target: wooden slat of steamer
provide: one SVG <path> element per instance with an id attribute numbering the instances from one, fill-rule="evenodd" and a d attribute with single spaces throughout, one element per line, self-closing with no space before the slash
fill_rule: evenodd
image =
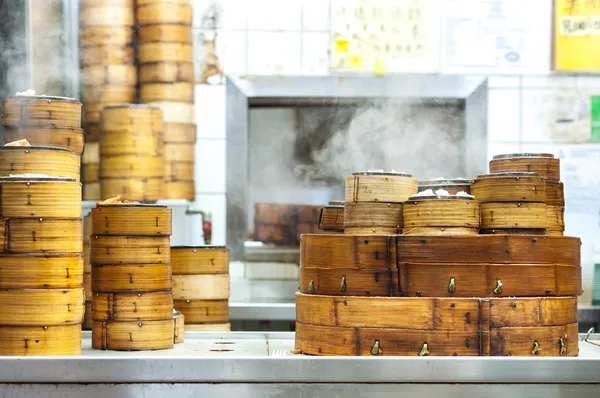
<path id="1" fill-rule="evenodd" d="M 406 227 L 401 231 L 405 235 L 430 236 L 445 236 L 468 235 L 477 235 L 480 231 L 476 228 L 450 227 Z"/>
<path id="2" fill-rule="evenodd" d="M 381 268 L 381 269 L 363 269 L 315 267 L 300 267 L 300 292 L 305 293 L 312 293 L 339 296 L 397 296 L 399 292 L 399 288 L 398 273 L 396 269 Z"/>
<path id="3" fill-rule="evenodd" d="M 43 288 L 52 289 L 65 289 L 81 287 L 83 282 L 83 257 L 79 254 L 34 255 L 30 253 L 25 254 L 16 254 L 0 255 L 0 289 L 9 289 L 26 288 L 39 289 Z"/>
<path id="4" fill-rule="evenodd" d="M 78 155 L 68 150 L 61 148 L 37 147 L 0 147 L 0 175 L 5 176 L 23 174 L 43 174 L 53 177 L 61 177 L 72 178 L 79 182 L 80 176 L 80 159 Z"/>
<path id="5" fill-rule="evenodd" d="M 560 206 L 551 206 L 549 205 L 546 207 L 547 211 L 547 228 L 551 234 L 558 234 L 562 235 L 565 229 L 564 216 L 564 207 Z"/>
<path id="6" fill-rule="evenodd" d="M 83 115 L 83 120 L 86 125 L 91 124 L 100 124 L 102 111 L 107 104 L 95 102 L 86 102 L 84 106 Z M 99 134 L 97 141 L 101 138 Z"/>
<path id="7" fill-rule="evenodd" d="M 183 102 L 194 103 L 194 83 L 184 82 L 171 82 L 169 83 L 140 83 L 140 101 L 144 102 L 167 101 Z"/>
<path id="8" fill-rule="evenodd" d="M 116 155 L 112 156 L 102 156 L 100 164 L 100 178 L 153 178 L 163 177 L 164 173 L 164 158 L 161 156 L 137 155 Z"/>
<path id="9" fill-rule="evenodd" d="M 173 318 L 173 295 L 171 291 L 159 291 L 155 292 L 108 293 L 94 293 L 92 310 L 93 314 L 93 320 L 98 321 L 112 321 L 165 320 Z"/>
<path id="10" fill-rule="evenodd" d="M 546 228 L 515 228 L 493 229 L 483 229 L 478 230 L 480 234 L 494 234 L 501 235 L 505 234 L 520 235 L 551 235 Z"/>
<path id="11" fill-rule="evenodd" d="M 568 325 L 554 326 L 505 328 L 492 329 L 490 333 L 490 355 L 495 356 L 578 356 L 578 323 L 573 323 Z M 561 337 L 563 341 L 563 350 L 561 353 Z M 540 350 L 534 350 L 535 343 Z"/>
<path id="12" fill-rule="evenodd" d="M 354 203 L 350 202 L 346 202 L 344 208 L 344 215 L 343 217 L 344 229 L 346 233 L 359 233 L 358 230 L 362 230 L 364 234 L 375 233 L 388 235 L 400 233 L 403 226 L 403 203 L 366 203 L 360 202 Z"/>
<path id="13" fill-rule="evenodd" d="M 110 322 L 94 321 L 92 332 L 92 347 L 96 349 L 106 350 L 131 351 L 168 349 L 173 347 L 173 319 L 168 320 L 152 321 Z"/>
<path id="14" fill-rule="evenodd" d="M 140 104 L 128 104 L 126 105 L 118 105 L 105 107 L 103 111 L 103 117 L 101 126 L 103 132 L 112 131 L 118 132 L 127 131 L 134 133 L 162 133 L 164 128 L 162 117 L 162 111 L 157 107 Z"/>
<path id="15" fill-rule="evenodd" d="M 496 155 L 489 163 L 490 173 L 509 172 L 536 172 L 542 177 L 552 181 L 560 181 L 560 160 L 549 154 L 537 154 L 537 156 L 523 156 L 523 154 L 515 154 L 514 156 L 510 155 Z"/>
<path id="16" fill-rule="evenodd" d="M 471 194 L 475 196 L 476 200 L 483 203 L 488 202 L 546 202 L 546 188 L 545 179 L 541 176 L 535 174 L 523 173 L 513 173 L 509 174 L 502 174 L 496 175 L 492 174 L 482 175 L 475 179 L 471 183 Z"/>
<path id="17" fill-rule="evenodd" d="M 56 180 L 33 178 L 29 180 L 9 180 L 0 178 L 0 217 L 9 218 L 82 218 L 81 201 L 81 184 L 72 180 Z"/>
<path id="18" fill-rule="evenodd" d="M 538 297 L 534 298 L 495 298 L 484 301 L 489 304 L 489 326 L 492 328 L 515 327 L 529 327 L 565 325 L 577 322 L 577 297 L 555 297 L 551 298 L 543 297 Z"/>
<path id="19" fill-rule="evenodd" d="M 195 174 L 195 162 L 179 162 L 171 161 L 169 162 L 165 162 L 165 181 L 193 181 Z"/>
<path id="20" fill-rule="evenodd" d="M 80 70 L 80 81 L 82 85 L 121 85 L 134 86 L 137 81 L 137 71 L 134 65 L 94 65 L 85 67 Z"/>
<path id="21" fill-rule="evenodd" d="M 196 142 L 196 125 L 193 123 L 165 123 L 164 127 L 164 131 L 163 138 L 165 142 L 172 143 L 185 143 L 192 144 Z"/>
<path id="22" fill-rule="evenodd" d="M 92 288 L 94 293 L 103 292 L 130 292 L 153 291 L 169 290 L 172 288 L 171 275 L 171 269 L 169 264 L 130 264 L 108 265 L 94 265 L 92 267 Z"/>
<path id="23" fill-rule="evenodd" d="M 13 218 L 4 220 L 4 225 L 1 227 L 2 231 L 4 252 L 21 253 L 82 253 L 82 222 L 81 218 L 75 219 L 37 219 Z"/>
<path id="24" fill-rule="evenodd" d="M 329 205 L 322 208 L 319 220 L 319 229 L 326 231 L 338 231 L 342 232 L 344 229 L 344 206 L 335 206 Z"/>
<path id="25" fill-rule="evenodd" d="M 229 322 L 229 307 L 228 300 L 200 300 L 174 299 L 174 308 L 184 314 L 186 325 L 192 324 L 205 323 L 211 324 L 216 323 L 225 323 Z"/>
<path id="26" fill-rule="evenodd" d="M 102 205 L 91 210 L 92 217 L 91 230 L 91 234 L 110 235 L 143 235 L 155 237 L 159 235 L 167 236 L 172 234 L 172 210 L 162 206 L 109 205 Z M 152 242 L 160 242 L 160 248 L 169 243 L 168 240 L 160 239 L 158 240 L 151 239 Z M 145 240 L 138 241 L 136 237 L 126 239 L 135 243 L 140 242 L 150 242 Z"/>
<path id="27" fill-rule="evenodd" d="M 140 132 L 136 133 L 125 131 L 104 131 L 100 143 L 100 155 L 102 159 L 113 156 L 120 155 L 155 154 L 161 150 L 162 139 L 161 135 L 154 133 L 146 133 Z"/>
<path id="28" fill-rule="evenodd" d="M 136 90 L 135 85 L 122 85 L 113 84 L 109 85 L 81 85 L 81 98 L 84 103 L 90 102 L 109 103 L 128 103 L 135 102 Z"/>
<path id="29" fill-rule="evenodd" d="M 93 323 L 92 316 L 92 300 L 86 300 L 85 303 L 85 308 L 84 319 L 82 325 L 82 330 L 91 330 L 92 328 Z"/>
<path id="30" fill-rule="evenodd" d="M 133 26 L 135 23 L 134 7 L 104 6 L 100 5 L 96 6 L 85 5 L 81 10 L 80 17 L 80 26 L 84 27 L 103 26 L 109 27 L 116 26 Z"/>
<path id="31" fill-rule="evenodd" d="M 450 227 L 479 228 L 480 222 L 480 204 L 477 200 L 463 199 L 445 199 L 441 198 L 429 199 L 422 199 L 421 198 L 408 200 L 404 205 L 403 219 L 405 228 L 422 227 Z"/>
<path id="32" fill-rule="evenodd" d="M 22 139 L 26 139 L 34 146 L 52 146 L 64 148 L 74 152 L 79 155 L 83 153 L 84 139 L 83 130 L 79 128 L 27 127 L 21 128 L 4 128 L 4 138 L 5 142 L 16 141 Z"/>
<path id="33" fill-rule="evenodd" d="M 165 161 L 167 162 L 171 161 L 182 162 L 195 162 L 195 145 L 186 143 L 167 143 L 163 146 Z"/>
<path id="34" fill-rule="evenodd" d="M 84 67 L 94 65 L 121 65 L 125 64 L 130 65 L 134 65 L 135 61 L 134 48 L 130 45 L 125 46 L 119 45 L 99 45 L 97 46 L 92 46 L 80 48 L 80 52 L 79 57 L 81 66 Z"/>
<path id="35" fill-rule="evenodd" d="M 3 126 L 10 127 L 54 127 L 77 128 L 81 128 L 81 118 L 82 104 L 73 98 L 33 96 L 18 96 L 16 97 L 9 97 L 4 100 L 2 110 L 2 120 Z"/>
<path id="36" fill-rule="evenodd" d="M 176 123 L 195 124 L 195 111 L 194 104 L 185 103 L 181 102 L 149 102 L 148 105 L 155 106 L 162 110 L 163 114 L 164 123 Z"/>
<path id="37" fill-rule="evenodd" d="M 19 326 L 0 326 L 0 355 L 21 356 L 68 356 L 81 355 L 81 349 L 82 329 L 80 324 L 74 325 L 50 326 L 31 326 L 27 327 Z"/>
<path id="38" fill-rule="evenodd" d="M 0 290 L 0 325 L 9 326 L 40 326 L 81 324 L 83 320 L 85 298 L 83 287 L 73 289 L 20 289 Z"/>
<path id="39" fill-rule="evenodd" d="M 87 183 L 83 185 L 83 200 L 98 200 L 101 198 L 100 187 L 100 183 L 98 182 L 94 182 L 92 183 Z"/>
<path id="40" fill-rule="evenodd" d="M 154 237 L 146 236 L 116 236 L 96 235 L 92 237 L 91 246 L 91 263 L 96 265 L 107 264 L 157 264 L 170 262 L 170 245 L 168 236 L 158 236 Z"/>
<path id="41" fill-rule="evenodd" d="M 157 83 L 194 82 L 194 69 L 192 63 L 172 63 L 163 62 L 159 63 L 140 65 L 139 76 L 140 83 Z"/>
<path id="42" fill-rule="evenodd" d="M 84 127 L 84 138 L 86 146 L 93 142 L 99 142 L 101 135 L 101 129 L 99 125 L 100 124 L 86 123 Z"/>
<path id="43" fill-rule="evenodd" d="M 396 268 L 396 257 L 395 236 L 372 235 L 306 234 L 302 236 L 300 265 L 304 267 L 319 266 L 333 268 L 348 268 L 359 269 L 368 268 L 377 269 Z"/>
<path id="44" fill-rule="evenodd" d="M 141 178 L 128 177 L 124 178 L 101 178 L 100 185 L 102 197 L 113 197 L 117 195 L 123 195 L 130 200 L 145 201 L 154 201 L 168 198 L 165 192 L 166 188 L 163 177 L 147 178 Z"/>
<path id="45" fill-rule="evenodd" d="M 173 293 L 174 299 L 179 300 L 185 299 L 194 300 L 214 300 L 229 299 L 230 291 L 230 279 L 228 274 L 220 274 L 216 275 L 172 275 L 173 285 Z"/>
<path id="46" fill-rule="evenodd" d="M 502 229 L 513 228 L 542 229 L 547 227 L 547 212 L 545 203 L 536 203 L 528 202 L 520 203 L 507 202 L 503 203 L 481 203 L 481 227 L 485 229 Z"/>
<path id="47" fill-rule="evenodd" d="M 141 43 L 139 46 L 138 59 L 140 64 L 162 62 L 189 63 L 193 63 L 193 48 L 191 44 L 181 43 L 165 43 L 160 42 L 156 43 Z"/>
<path id="48" fill-rule="evenodd" d="M 227 274 L 229 271 L 229 252 L 227 248 L 222 246 L 176 247 L 171 247 L 171 255 L 172 271 L 174 275 L 220 274 Z"/>
<path id="49" fill-rule="evenodd" d="M 200 324 L 185 324 L 185 332 L 227 332 L 231 331 L 231 324 L 227 322 L 227 323 Z"/>
<path id="50" fill-rule="evenodd" d="M 134 35 L 133 27 L 123 26 L 118 27 L 114 26 L 109 27 L 88 27 L 79 29 L 79 44 L 80 48 L 92 46 L 112 45 L 113 46 L 128 46 L 132 44 Z"/>
<path id="51" fill-rule="evenodd" d="M 91 265 L 90 267 L 90 271 L 88 272 L 84 272 L 83 276 L 83 280 L 85 293 L 85 297 L 91 299 L 93 296 L 92 286 L 91 279 Z"/>
<path id="52" fill-rule="evenodd" d="M 164 181 L 165 188 L 164 199 L 176 199 L 195 200 L 195 185 L 194 181 Z"/>
<path id="53" fill-rule="evenodd" d="M 346 177 L 345 198 L 346 203 L 351 202 L 374 202 L 401 203 L 407 200 L 412 195 L 417 193 L 418 181 L 408 175 L 395 174 L 385 175 L 356 173 L 352 176 Z"/>
<path id="54" fill-rule="evenodd" d="M 192 22 L 192 7 L 188 4 L 183 4 L 158 2 L 153 4 L 139 5 L 136 10 L 137 14 L 137 20 L 139 25 L 170 24 L 178 24 L 191 26 Z"/>
<path id="55" fill-rule="evenodd" d="M 157 25 L 150 25 L 140 26 L 138 30 L 138 38 L 140 42 L 167 42 L 186 43 L 191 44 L 193 41 L 191 26 L 186 25 L 164 24 L 159 24 Z"/>
<path id="56" fill-rule="evenodd" d="M 562 182 L 546 181 L 546 201 L 547 205 L 554 206 L 564 206 L 565 202 L 564 197 L 564 186 Z"/>
<path id="57" fill-rule="evenodd" d="M 544 264 L 464 264 L 405 263 L 399 262 L 400 290 L 407 297 L 492 297 L 497 296 L 506 297 L 519 296 L 523 297 L 540 296 L 577 295 L 582 294 L 581 278 L 581 267 L 564 265 Z"/>
<path id="58" fill-rule="evenodd" d="M 553 264 L 580 265 L 580 250 L 581 242 L 579 238 L 542 236 L 494 235 L 435 237 L 397 236 L 397 253 L 399 262 L 427 263 L 497 263 L 520 264 Z"/>
<path id="59" fill-rule="evenodd" d="M 184 342 L 185 324 L 185 318 L 183 314 L 175 310 L 173 314 L 174 329 L 173 336 L 173 340 L 174 344 L 179 344 Z"/>

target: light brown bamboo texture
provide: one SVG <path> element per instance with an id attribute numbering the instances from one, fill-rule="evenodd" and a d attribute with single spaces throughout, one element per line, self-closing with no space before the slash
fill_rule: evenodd
<path id="1" fill-rule="evenodd" d="M 173 194 L 164 190 L 169 189 L 162 177 L 144 178 L 124 177 L 126 178 L 101 178 L 100 185 L 101 197 L 113 197 L 117 195 L 122 195 L 130 200 L 145 201 L 154 201 L 162 199 L 167 199 L 170 197 L 164 197 Z"/>
<path id="2" fill-rule="evenodd" d="M 100 163 L 100 178 L 162 178 L 164 174 L 164 159 L 162 156 L 140 155 L 115 155 L 113 156 L 102 156 Z"/>
<path id="3" fill-rule="evenodd" d="M 192 9 L 190 5 L 173 3 L 160 3 L 156 3 L 147 5 L 138 5 L 137 10 L 137 18 L 138 22 L 141 26 L 145 25 L 162 24 L 178 24 L 191 26 L 192 22 Z"/>
<path id="4" fill-rule="evenodd" d="M 466 227 L 404 227 L 401 234 L 408 235 L 431 236 L 447 236 L 470 235 L 476 235 L 480 233 L 478 228 Z"/>
<path id="5" fill-rule="evenodd" d="M 191 26 L 181 25 L 174 25 L 170 24 L 168 25 L 160 24 L 158 25 L 152 25 L 140 26 L 138 30 L 138 38 L 140 42 L 167 42 L 186 43 L 190 44 L 193 42 Z"/>
<path id="6" fill-rule="evenodd" d="M 93 322 L 91 314 L 92 308 L 92 300 L 86 300 L 85 305 L 85 309 L 84 318 L 82 326 L 82 330 L 91 330 Z"/>
<path id="7" fill-rule="evenodd" d="M 85 296 L 83 288 L 74 289 L 20 289 L 0 290 L 0 325 L 7 326 L 40 326 L 81 324 L 83 320 Z"/>
<path id="8" fill-rule="evenodd" d="M 83 248 L 82 245 L 82 222 L 81 218 L 75 219 L 52 219 L 12 218 L 4 221 L 4 225 L 0 227 L 0 232 L 2 232 L 4 252 L 21 253 L 81 253 Z"/>
<path id="9" fill-rule="evenodd" d="M 546 203 L 546 184 L 544 178 L 535 175 L 503 176 L 486 175 L 488 176 L 481 176 L 473 180 L 471 184 L 471 194 L 475 196 L 475 199 L 482 203 L 489 202 L 535 202 Z"/>
<path id="10" fill-rule="evenodd" d="M 140 65 L 139 74 L 140 83 L 162 83 L 185 82 L 194 82 L 194 69 L 192 63 L 172 63 L 163 62 L 159 63 Z"/>
<path id="11" fill-rule="evenodd" d="M 231 327 L 230 323 L 215 323 L 211 324 L 185 324 L 185 332 L 227 332 L 231 331 Z"/>
<path id="12" fill-rule="evenodd" d="M 20 96 L 18 97 L 10 97 L 4 100 L 2 111 L 2 122 L 4 126 L 11 127 L 50 127 L 81 128 L 81 118 L 82 104 L 74 99 L 55 97 L 27 96 Z"/>
<path id="13" fill-rule="evenodd" d="M 511 172 L 533 172 L 537 173 L 543 178 L 553 181 L 560 181 L 560 159 L 555 158 L 551 155 L 540 157 L 516 157 L 500 159 L 492 159 L 489 163 L 490 173 Z"/>
<path id="14" fill-rule="evenodd" d="M 345 198 L 346 203 L 351 202 L 372 202 L 401 203 L 405 201 L 412 195 L 417 193 L 418 182 L 414 178 L 407 176 L 379 175 L 354 175 L 346 177 Z"/>
<path id="15" fill-rule="evenodd" d="M 162 117 L 163 117 L 162 111 L 156 107 L 145 105 L 123 105 L 121 106 L 112 106 L 104 108 L 101 127 L 103 132 L 107 132 L 111 131 L 118 132 L 127 131 L 133 133 L 162 133 L 164 128 Z"/>
<path id="16" fill-rule="evenodd" d="M 225 323 L 229 322 L 229 307 L 228 300 L 202 300 L 176 299 L 174 302 L 174 308 L 184 314 L 186 325 L 195 324 L 201 324 L 206 323 L 210 324 L 215 323 Z"/>
<path id="17" fill-rule="evenodd" d="M 53 177 L 62 177 L 73 178 L 78 182 L 80 178 L 80 159 L 78 155 L 70 151 L 60 148 L 20 147 L 0 147 L 0 176 L 4 176 L 24 174 L 43 174 Z"/>
<path id="18" fill-rule="evenodd" d="M 99 148 L 100 146 L 98 142 L 90 142 L 85 144 L 85 150 L 81 159 L 82 164 L 93 164 L 97 165 L 100 161 Z"/>
<path id="19" fill-rule="evenodd" d="M 100 189 L 100 183 L 98 182 L 94 182 L 92 183 L 88 183 L 84 184 L 83 189 L 83 200 L 97 200 L 101 198 Z"/>
<path id="20" fill-rule="evenodd" d="M 9 142 L 26 139 L 34 146 L 51 146 L 64 148 L 72 151 L 79 155 L 83 152 L 84 142 L 83 129 L 74 128 L 28 127 L 21 128 L 4 128 L 4 138 L 5 142 Z"/>
<path id="21" fill-rule="evenodd" d="M 63 255 L 34 255 L 30 253 L 24 254 L 8 254 L 0 255 L 0 289 L 16 289 L 23 288 L 40 289 L 44 288 L 51 289 L 68 289 L 81 287 L 83 282 L 83 257 L 79 254 Z"/>
<path id="22" fill-rule="evenodd" d="M 115 206 L 105 205 L 92 209 L 92 213 L 91 233 L 103 235 L 127 235 L 148 236 L 155 237 L 159 235 L 167 236 L 172 234 L 172 210 L 165 207 L 153 206 L 148 206 L 140 207 L 132 205 Z M 130 238 L 117 238 L 129 241 L 137 240 L 137 238 L 132 237 Z M 161 239 L 161 246 L 169 243 L 168 240 Z M 152 237 L 151 241 L 156 241 Z"/>
<path id="23" fill-rule="evenodd" d="M 107 131 L 103 133 L 100 143 L 100 154 L 101 158 L 119 155 L 156 154 L 162 149 L 162 139 L 161 135 L 153 133 L 135 133 L 127 131 Z"/>
<path id="24" fill-rule="evenodd" d="M 72 356 L 81 354 L 82 329 L 80 324 L 73 325 L 49 326 L 0 326 L 0 355 L 23 356 Z"/>
<path id="25" fill-rule="evenodd" d="M 167 264 L 170 262 L 170 251 L 169 236 L 163 236 L 152 237 L 148 236 L 121 236 L 93 235 L 91 242 L 91 263 L 96 265 L 105 264 L 158 264 L 162 263 Z"/>
<path id="26" fill-rule="evenodd" d="M 185 322 L 185 318 L 183 314 L 177 311 L 173 313 L 174 329 L 173 338 L 174 344 L 179 344 L 184 342 Z"/>
<path id="27" fill-rule="evenodd" d="M 85 27 L 90 27 L 103 26 L 107 27 L 122 26 L 133 26 L 135 23 L 135 16 L 133 7 L 107 6 L 97 6 L 93 7 L 89 5 L 82 7 L 80 15 L 80 26 Z"/>
<path id="28" fill-rule="evenodd" d="M 97 46 L 93 46 L 85 47 L 80 49 L 80 63 L 82 67 L 94 65 L 121 65 L 125 64 L 130 65 L 134 65 L 135 61 L 134 51 L 132 46 L 106 45 L 99 45 Z"/>
<path id="29" fill-rule="evenodd" d="M 183 102 L 194 103 L 194 83 L 182 82 L 172 82 L 168 83 L 140 83 L 140 101 L 145 103 L 145 102 L 168 101 Z"/>
<path id="30" fill-rule="evenodd" d="M 174 143 L 188 143 L 192 144 L 196 142 L 196 125 L 192 123 L 165 123 L 164 128 L 164 132 L 163 137 L 165 142 Z"/>
<path id="31" fill-rule="evenodd" d="M 565 202 L 564 197 L 564 186 L 562 182 L 546 181 L 546 203 L 551 206 L 564 206 Z"/>
<path id="32" fill-rule="evenodd" d="M 404 205 L 403 219 L 405 228 L 424 227 L 444 227 L 479 228 L 480 224 L 480 204 L 477 200 L 463 199 L 446 199 L 437 198 L 433 199 L 417 199 L 407 201 Z"/>
<path id="33" fill-rule="evenodd" d="M 173 319 L 168 320 L 152 321 L 110 322 L 94 321 L 92 331 L 92 347 L 96 349 L 107 350 L 130 351 L 149 350 L 168 349 L 173 347 Z"/>
<path id="34" fill-rule="evenodd" d="M 134 65 L 95 65 L 82 68 L 80 72 L 80 81 L 82 85 L 122 85 L 135 86 L 137 79 L 137 71 Z"/>
<path id="35" fill-rule="evenodd" d="M 95 142 L 99 142 L 101 135 L 101 128 L 100 128 L 99 124 L 97 124 L 87 123 L 84 128 L 84 135 L 86 147 L 90 143 Z"/>
<path id="36" fill-rule="evenodd" d="M 195 162 L 179 162 L 171 161 L 165 163 L 165 181 L 193 181 L 195 174 Z"/>
<path id="37" fill-rule="evenodd" d="M 562 236 L 564 232 L 565 228 L 564 217 L 564 207 L 560 206 L 547 206 L 547 226 L 548 230 L 551 235 Z"/>
<path id="38" fill-rule="evenodd" d="M 319 229 L 326 231 L 338 231 L 342 232 L 344 229 L 344 206 L 336 206 L 331 205 L 323 207 L 319 221 Z"/>
<path id="39" fill-rule="evenodd" d="M 124 26 L 118 27 L 113 26 L 111 27 L 95 27 L 79 28 L 79 44 L 80 48 L 95 46 L 111 45 L 114 46 L 128 46 L 132 44 L 134 35 L 133 27 Z"/>
<path id="40" fill-rule="evenodd" d="M 345 233 L 364 233 L 383 234 L 387 235 L 401 233 L 403 225 L 403 203 L 390 203 L 346 202 L 344 209 L 344 229 Z"/>
<path id="41" fill-rule="evenodd" d="M 220 274 L 218 275 L 173 275 L 173 295 L 176 300 L 186 299 L 193 300 L 218 300 L 229 299 L 229 274 Z"/>
<path id="42" fill-rule="evenodd" d="M 171 291 L 159 291 L 155 292 L 108 293 L 95 293 L 92 308 L 93 320 L 98 321 L 134 321 L 165 320 L 173 318 L 173 295 Z"/>
<path id="43" fill-rule="evenodd" d="M 547 228 L 547 212 L 545 203 L 535 203 L 531 202 L 517 203 L 481 203 L 481 228 L 489 229 L 506 228 Z"/>
<path id="44" fill-rule="evenodd" d="M 172 271 L 174 275 L 218 274 L 227 274 L 229 271 L 229 252 L 227 248 L 218 246 L 201 247 L 171 247 L 171 255 Z"/>
<path id="45" fill-rule="evenodd" d="M 193 63 L 193 48 L 191 44 L 179 43 L 160 43 L 142 43 L 139 47 L 139 53 L 138 55 L 140 64 L 162 62 L 189 63 Z"/>
<path id="46" fill-rule="evenodd" d="M 162 110 L 163 114 L 163 118 L 165 123 L 176 123 L 195 124 L 195 111 L 194 104 L 187 103 L 181 102 L 163 102 L 149 102 L 148 105 L 155 106 Z"/>
<path id="47" fill-rule="evenodd" d="M 81 88 L 81 98 L 84 103 L 92 102 L 107 103 L 130 103 L 135 102 L 136 90 L 135 85 L 119 85 L 115 84 L 107 85 L 94 85 L 83 85 Z"/>
<path id="48" fill-rule="evenodd" d="M 195 200 L 195 185 L 194 181 L 167 181 L 164 183 L 165 189 L 165 193 L 164 195 L 165 199 L 178 199 Z"/>
<path id="49" fill-rule="evenodd" d="M 0 179 L 0 216 L 6 218 L 74 218 L 81 217 L 81 183 L 57 180 L 49 181 L 32 179 L 31 181 L 13 181 Z"/>
<path id="50" fill-rule="evenodd" d="M 165 143 L 164 146 L 164 156 L 166 161 L 187 162 L 195 162 L 195 145 L 191 144 L 183 143 Z"/>
<path id="51" fill-rule="evenodd" d="M 92 289 L 95 293 L 104 292 L 142 292 L 168 290 L 172 289 L 171 274 L 171 269 L 169 264 L 121 264 L 117 265 L 92 265 Z"/>

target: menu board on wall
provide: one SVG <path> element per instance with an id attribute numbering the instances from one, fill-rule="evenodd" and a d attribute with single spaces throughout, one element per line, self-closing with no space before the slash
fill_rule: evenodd
<path id="1" fill-rule="evenodd" d="M 447 73 L 468 73 L 525 74 L 546 73 L 550 71 L 551 49 L 552 2 L 548 0 L 445 0 L 443 4 L 442 53 L 442 72 Z"/>
<path id="2" fill-rule="evenodd" d="M 330 64 L 332 71 L 359 72 L 380 75 L 405 72 L 434 73 L 439 71 L 440 36 L 441 0 L 331 0 L 331 51 Z"/>
<path id="3" fill-rule="evenodd" d="M 600 71 L 600 0 L 555 0 L 554 19 L 554 65 L 556 70 L 565 71 Z"/>

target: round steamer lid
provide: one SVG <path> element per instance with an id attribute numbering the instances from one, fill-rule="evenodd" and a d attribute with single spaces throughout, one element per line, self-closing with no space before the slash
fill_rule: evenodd
<path id="1" fill-rule="evenodd" d="M 171 246 L 171 249 L 184 249 L 209 250 L 224 249 L 228 248 L 225 246 Z"/>
<path id="2" fill-rule="evenodd" d="M 494 177 L 538 177 L 540 173 L 532 172 L 501 172 L 497 173 L 493 173 L 478 175 L 477 178 Z"/>
<path id="3" fill-rule="evenodd" d="M 359 172 L 355 172 L 351 174 L 354 175 L 362 175 L 366 176 L 371 175 L 392 176 L 412 177 L 412 175 L 407 173 L 396 172 L 388 171 L 390 172 L 382 171 L 361 171 Z"/>
<path id="4" fill-rule="evenodd" d="M 123 104 L 121 105 L 114 105 L 106 106 L 103 108 L 104 110 L 109 109 L 144 109 L 159 110 L 161 109 L 157 106 L 146 104 Z"/>
<path id="5" fill-rule="evenodd" d="M 493 160 L 501 159 L 516 158 L 554 158 L 554 154 L 542 153 L 515 153 L 511 154 L 505 154 L 497 155 L 493 156 Z"/>
<path id="6" fill-rule="evenodd" d="M 165 205 L 149 204 L 142 204 L 144 203 L 137 204 L 133 204 L 117 203 L 115 204 L 99 204 L 95 205 L 99 208 L 104 207 L 113 207 L 134 208 L 167 208 L 167 206 Z"/>
<path id="7" fill-rule="evenodd" d="M 46 146 L 1 146 L 0 150 L 23 150 L 27 151 L 30 150 L 48 150 L 75 153 L 70 150 L 65 148 L 60 147 Z"/>
<path id="8" fill-rule="evenodd" d="M 45 177 L 41 177 L 31 176 L 33 177 L 15 175 L 17 176 L 10 176 L 0 177 L 0 182 L 4 182 L 8 181 L 13 182 L 68 182 L 76 182 L 76 179 L 67 177 L 53 177 L 49 176 Z"/>
<path id="9" fill-rule="evenodd" d="M 408 199 L 409 201 L 430 200 L 450 199 L 451 200 L 473 200 L 476 198 L 472 195 L 468 197 L 464 196 L 453 195 L 443 196 L 439 196 L 433 195 L 435 196 L 412 196 Z"/>
<path id="10" fill-rule="evenodd" d="M 34 95 L 23 95 L 21 96 L 13 96 L 7 97 L 5 101 L 9 99 L 28 100 L 58 100 L 62 101 L 79 102 L 75 98 L 67 97 L 56 96 Z"/>

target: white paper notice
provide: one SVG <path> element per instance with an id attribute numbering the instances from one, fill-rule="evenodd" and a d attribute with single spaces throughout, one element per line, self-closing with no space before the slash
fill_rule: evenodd
<path id="1" fill-rule="evenodd" d="M 499 74 L 512 73 L 546 73 L 550 71 L 551 59 L 552 2 L 547 0 L 448 0 L 444 1 L 442 40 L 442 72 L 447 73 L 495 73 Z"/>

